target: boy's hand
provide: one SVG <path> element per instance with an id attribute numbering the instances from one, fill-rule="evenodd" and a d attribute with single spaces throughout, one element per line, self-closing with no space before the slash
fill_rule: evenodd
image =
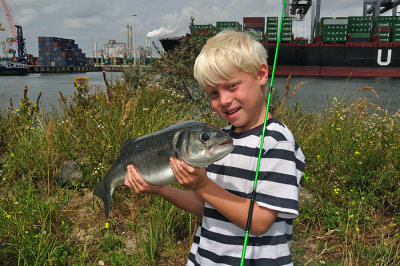
<path id="1" fill-rule="evenodd" d="M 207 176 L 205 168 L 200 168 L 194 167 L 189 165 L 185 162 L 176 158 L 170 157 L 170 165 L 173 172 L 179 184 L 194 191 L 195 190 L 204 187 L 209 180 Z"/>
<path id="2" fill-rule="evenodd" d="M 128 165 L 127 169 L 127 173 L 126 175 L 124 184 L 133 190 L 137 193 L 146 193 L 159 194 L 160 192 L 160 186 L 153 185 L 144 180 L 140 175 L 137 169 L 132 165 Z"/>

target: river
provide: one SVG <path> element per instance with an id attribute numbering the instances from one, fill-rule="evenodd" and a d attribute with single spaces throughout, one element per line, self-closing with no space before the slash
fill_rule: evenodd
<path id="1" fill-rule="evenodd" d="M 301 82 L 306 82 L 298 88 L 293 99 L 289 96 L 287 102 L 299 102 L 305 112 L 313 112 L 321 110 L 327 106 L 335 96 L 339 101 L 354 97 L 367 97 L 370 101 L 379 105 L 388 110 L 389 114 L 393 114 L 400 109 L 400 78 L 384 78 L 380 77 L 364 78 L 358 78 L 354 77 L 346 78 L 324 77 L 291 77 L 291 89 Z M 103 77 L 101 72 L 87 72 L 89 73 L 35 74 L 31 74 L 24 76 L 0 76 L 0 111 L 4 112 L 9 106 L 9 98 L 13 99 L 14 107 L 17 106 L 20 100 L 23 96 L 24 87 L 29 86 L 28 97 L 34 101 L 42 90 L 41 103 L 47 109 L 52 108 L 56 108 L 59 104 L 58 100 L 60 96 L 58 91 L 60 91 L 66 96 L 71 97 L 74 90 L 73 81 L 75 77 L 89 77 L 89 84 L 93 87 L 99 87 L 104 90 L 105 88 Z M 282 97 L 284 93 L 286 81 L 287 77 L 275 77 L 274 84 Z M 115 72 L 111 72 L 106 74 L 109 80 L 114 80 L 121 77 L 121 73 Z M 364 86 L 370 86 L 375 90 L 379 97 L 378 99 L 371 91 L 360 91 Z"/>

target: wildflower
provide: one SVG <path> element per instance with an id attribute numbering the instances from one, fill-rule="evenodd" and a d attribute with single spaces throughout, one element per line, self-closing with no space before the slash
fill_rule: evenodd
<path id="1" fill-rule="evenodd" d="M 11 217 L 10 213 L 9 215 L 8 213 L 7 218 L 10 219 Z"/>
<path id="2" fill-rule="evenodd" d="M 336 212 L 337 215 L 339 215 L 339 212 Z"/>
<path id="3" fill-rule="evenodd" d="M 359 151 L 354 151 L 356 152 L 353 154 L 358 155 L 361 153 Z"/>
<path id="4" fill-rule="evenodd" d="M 359 228 L 357 227 L 356 226 L 356 231 L 359 232 Z"/>
<path id="5" fill-rule="evenodd" d="M 141 136 L 141 133 L 139 131 L 138 136 Z"/>
<path id="6" fill-rule="evenodd" d="M 63 220 L 61 224 L 64 225 L 65 224 Z"/>
<path id="7" fill-rule="evenodd" d="M 336 103 L 338 100 L 335 96 L 333 99 Z"/>
<path id="8" fill-rule="evenodd" d="M 319 160 L 320 159 L 320 155 L 317 155 L 317 159 Z"/>
<path id="9" fill-rule="evenodd" d="M 339 194 L 340 193 L 340 189 L 339 188 L 335 188 L 334 190 L 335 194 Z"/>
<path id="10" fill-rule="evenodd" d="M 3 177 L 3 179 L 1 180 L 5 181 L 7 179 Z"/>
<path id="11" fill-rule="evenodd" d="M 21 110 L 17 109 L 16 108 L 16 112 L 19 112 Z"/>
<path id="12" fill-rule="evenodd" d="M 101 260 L 99 260 L 98 263 L 100 265 L 105 265 L 105 263 Z"/>
<path id="13" fill-rule="evenodd" d="M 26 231 L 25 230 L 25 234 L 28 234 L 30 232 Z"/>
<path id="14" fill-rule="evenodd" d="M 105 223 L 105 228 L 108 229 L 109 227 L 109 223 Z"/>

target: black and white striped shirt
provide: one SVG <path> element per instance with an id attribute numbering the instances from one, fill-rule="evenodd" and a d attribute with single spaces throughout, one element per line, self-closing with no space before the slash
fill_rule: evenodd
<path id="1" fill-rule="evenodd" d="M 292 221 L 299 215 L 298 206 L 298 199 L 301 180 L 305 165 L 305 158 L 301 150 L 297 145 L 291 132 L 284 124 L 275 118 L 268 120 L 258 178 L 256 201 L 259 206 L 278 211 L 277 218 L 267 232 L 259 236 L 249 234 L 246 252 L 246 258 L 245 265 L 292 265 L 292 260 L 290 252 L 290 245 L 292 234 Z M 228 220 L 206 202 L 202 221 L 197 231 L 186 265 L 239 265 L 243 246 L 245 231 Z M 256 169 L 263 124 L 246 132 L 238 134 L 233 132 L 231 125 L 225 129 L 233 137 L 234 147 L 233 152 L 221 160 L 207 167 L 208 177 L 225 189 L 238 196 L 250 198 Z"/>

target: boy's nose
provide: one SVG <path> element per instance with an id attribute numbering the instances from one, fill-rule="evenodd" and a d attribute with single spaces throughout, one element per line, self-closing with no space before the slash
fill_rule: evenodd
<path id="1" fill-rule="evenodd" d="M 220 93 L 220 104 L 224 106 L 229 106 L 232 102 L 232 95 L 228 92 L 223 92 L 225 93 Z"/>

